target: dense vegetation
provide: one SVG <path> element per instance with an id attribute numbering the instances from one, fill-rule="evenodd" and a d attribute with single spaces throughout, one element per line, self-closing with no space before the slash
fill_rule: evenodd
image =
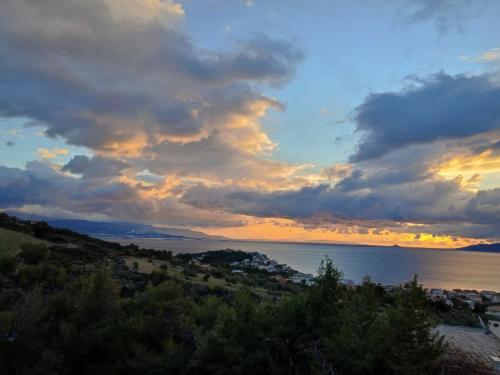
<path id="1" fill-rule="evenodd" d="M 0 367 L 0 373 L 12 374 L 256 374 L 426 374 L 438 368 L 445 346 L 431 329 L 434 323 L 423 289 L 413 280 L 389 294 L 368 279 L 359 287 L 349 290 L 339 283 L 341 275 L 327 259 L 320 269 L 318 281 L 313 287 L 282 285 L 265 274 L 233 275 L 222 265 L 215 264 L 204 273 L 188 256 L 174 257 L 170 253 L 138 249 L 134 246 L 124 247 L 37 223 L 22 222 L 3 215 L 0 219 L 0 227 L 23 233 L 43 241 L 25 242 L 16 253 L 0 255 Z"/>

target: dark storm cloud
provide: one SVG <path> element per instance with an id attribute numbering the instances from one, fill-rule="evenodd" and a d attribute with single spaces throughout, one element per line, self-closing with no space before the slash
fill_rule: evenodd
<path id="1" fill-rule="evenodd" d="M 372 94 L 356 109 L 355 119 L 358 131 L 362 133 L 363 137 L 356 153 L 351 157 L 351 161 L 356 162 L 379 157 L 393 150 L 400 149 L 412 144 L 426 143 L 440 140 L 465 138 L 481 133 L 498 130 L 500 126 L 500 88 L 486 75 L 469 77 L 464 75 L 451 76 L 440 72 L 428 79 L 419 81 L 418 86 L 399 92 Z"/>

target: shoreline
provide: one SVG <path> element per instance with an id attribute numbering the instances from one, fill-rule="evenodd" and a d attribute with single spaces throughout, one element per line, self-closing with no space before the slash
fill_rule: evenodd
<path id="1" fill-rule="evenodd" d="M 455 248 L 438 248 L 426 247 L 404 246 L 396 244 L 394 245 L 383 245 L 363 244 L 359 244 L 335 242 L 313 242 L 307 241 L 303 242 L 299 241 L 286 241 L 270 240 L 256 239 L 252 240 L 248 239 L 237 239 L 227 238 L 223 239 L 213 238 L 191 238 L 187 237 L 183 238 L 147 237 L 127 236 L 119 236 L 111 234 L 104 234 L 89 234 L 87 235 L 102 239 L 111 238 L 131 239 L 144 240 L 179 241 L 210 241 L 231 242 L 254 243 L 292 244 L 301 245 L 336 246 L 361 247 L 376 248 L 396 248 L 422 250 L 433 250 L 456 251 L 461 251 Z"/>
<path id="2" fill-rule="evenodd" d="M 100 239 L 123 244 L 135 244 L 143 248 L 171 251 L 173 254 L 188 253 L 194 254 L 203 252 L 230 248 L 247 252 L 262 252 L 281 263 L 285 263 L 302 272 L 315 274 L 320 263 L 325 255 L 331 258 L 347 279 L 352 279 L 360 282 L 366 274 L 370 275 L 373 281 L 385 285 L 396 285 L 410 280 L 417 273 L 419 277 L 419 282 L 427 288 L 441 288 L 449 290 L 460 288 L 466 290 L 500 290 L 500 284 L 496 277 L 496 264 L 500 264 L 500 259 L 497 254 L 484 252 L 452 251 L 435 251 L 431 249 L 415 249 L 387 247 L 317 244 L 247 241 L 211 240 L 167 240 L 146 238 L 106 236 Z M 453 269 L 463 269 L 464 272 L 457 272 Z M 478 273 L 483 275 L 479 278 L 475 277 Z"/>
<path id="3" fill-rule="evenodd" d="M 253 239 L 255 240 L 245 239 L 219 238 L 201 238 L 181 237 L 177 238 L 157 237 L 146 237 L 130 236 L 107 234 L 92 234 L 87 234 L 87 235 L 105 240 L 110 238 L 131 240 L 129 239 L 144 240 L 173 241 L 209 241 L 230 242 L 253 243 L 261 243 L 284 244 L 301 245 L 324 246 L 342 246 L 358 248 L 376 248 L 397 249 L 420 250 L 445 251 L 448 252 L 473 252 L 495 254 L 500 254 L 498 251 L 482 250 L 476 250 L 463 248 L 449 248 L 427 247 L 407 246 L 396 244 L 390 245 L 359 244 L 335 242 L 286 241 L 271 240 Z"/>
<path id="4" fill-rule="evenodd" d="M 498 288 L 493 287 L 487 288 L 479 288 L 463 287 L 457 284 L 452 286 L 445 287 L 419 281 L 423 286 L 427 290 L 437 289 L 452 293 L 453 291 L 462 292 L 474 292 L 479 294 L 482 291 L 492 291 L 492 289 L 497 293 Z M 209 251 L 226 250 L 222 248 L 215 249 L 197 249 L 189 251 L 184 251 L 185 249 L 174 250 L 166 249 L 164 250 L 171 251 L 173 255 L 181 254 L 189 254 L 193 255 Z M 409 281 L 411 277 L 397 282 L 381 282 L 373 278 L 372 279 L 373 282 L 387 288 L 395 287 Z M 111 237 L 115 239 L 120 239 L 128 243 L 134 243 L 132 239 L 143 240 L 152 240 L 161 243 L 164 239 L 141 238 L 137 237 L 133 238 L 128 237 Z M 271 259 L 276 260 L 272 255 L 262 253 L 262 250 L 257 250 L 235 249 L 231 248 L 227 250 L 240 250 L 249 253 L 256 252 L 265 255 Z M 355 281 L 350 277 L 346 277 L 345 280 L 349 282 L 348 284 L 355 285 L 360 285 L 361 277 L 359 282 Z M 233 242 L 263 244 L 268 243 L 269 242 L 261 241 L 238 241 Z M 294 269 L 295 272 L 303 274 L 310 274 L 312 271 L 300 270 Z M 222 242 L 232 242 L 228 240 L 225 241 L 209 239 L 204 241 L 209 241 L 215 243 Z M 333 245 L 332 247 L 338 246 L 343 247 L 352 247 L 361 248 L 365 246 Z M 135 244 L 146 249 L 147 244 L 135 243 Z M 165 243 L 170 243 L 177 240 L 166 239 Z M 303 245 L 309 245 L 302 243 L 290 243 L 288 244 Z M 400 248 L 407 250 L 413 250 L 416 248 Z M 289 264 L 285 263 L 284 265 L 293 269 Z M 381 248 L 389 249 L 393 248 L 392 246 L 390 247 L 383 247 Z M 311 245 L 330 245 L 328 244 L 313 244 Z M 179 240 L 183 243 L 189 241 L 185 240 Z M 109 238 L 104 237 L 101 239 L 109 240 Z M 203 239 L 196 240 L 196 242 L 203 241 Z M 367 247 L 372 248 L 378 246 L 366 246 Z M 433 249 L 422 249 L 425 250 L 433 251 Z M 161 250 L 159 247 L 153 250 Z M 448 249 L 445 253 L 451 253 Z M 280 242 L 277 244 L 286 244 L 281 242 Z M 466 251 L 465 251 L 462 253 L 471 253 Z M 276 242 L 271 243 L 276 244 Z"/>
<path id="5" fill-rule="evenodd" d="M 303 281 L 308 285 L 314 283 L 317 277 L 311 274 L 307 274 L 294 269 L 287 264 L 279 264 L 276 260 L 269 258 L 266 254 L 258 252 L 246 252 L 249 256 L 249 261 L 235 262 L 228 263 L 233 272 L 252 268 L 267 272 L 270 274 L 275 274 L 284 273 L 291 277 L 287 280 L 296 283 Z M 484 299 L 490 299 L 489 303 L 500 303 L 500 293 L 492 290 L 482 290 L 454 288 L 452 289 L 425 287 L 424 288 L 430 300 L 437 301 L 446 301 L 450 298 L 457 298 L 474 307 L 474 303 L 485 303 Z M 397 284 L 385 284 L 373 282 L 378 285 L 388 291 L 394 289 L 406 283 L 407 281 Z M 350 279 L 341 278 L 340 283 L 348 287 L 356 287 L 361 285 L 361 283 L 357 283 Z M 212 251 L 208 251 L 190 255 L 199 262 L 203 260 L 206 254 L 208 254 Z M 228 252 L 237 252 L 237 250 L 231 249 L 227 249 Z"/>

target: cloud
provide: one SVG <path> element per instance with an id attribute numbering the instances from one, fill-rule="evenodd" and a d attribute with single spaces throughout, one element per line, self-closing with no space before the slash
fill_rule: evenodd
<path id="1" fill-rule="evenodd" d="M 475 222 L 487 224 L 492 223 L 496 223 L 500 230 L 500 188 L 490 190 L 480 191 L 467 203 L 466 212 L 469 217 L 475 217 Z"/>
<path id="2" fill-rule="evenodd" d="M 279 191 L 263 191 L 234 184 L 227 186 L 209 186 L 201 183 L 186 190 L 180 200 L 197 208 L 265 218 L 280 218 L 293 220 L 310 228 L 325 228 L 332 230 L 339 226 L 352 226 L 376 229 L 389 229 L 393 232 L 430 234 L 477 238 L 498 238 L 500 231 L 500 203 L 498 196 L 500 188 L 477 189 L 481 182 L 477 174 L 468 175 L 462 170 L 453 171 L 455 164 L 454 160 L 465 153 L 473 164 L 473 168 L 481 173 L 492 170 L 499 171 L 494 151 L 496 143 L 490 138 L 489 143 L 484 139 L 472 139 L 462 144 L 446 141 L 430 144 L 419 144 L 396 150 L 379 158 L 327 168 L 324 172 L 325 178 L 320 183 Z M 328 176 L 329 184 L 325 181 Z"/>
<path id="3" fill-rule="evenodd" d="M 459 56 L 460 59 L 466 61 L 478 62 L 494 63 L 500 60 L 500 48 L 493 48 L 491 49 L 483 52 L 477 55 L 467 55 L 463 54 Z"/>
<path id="4" fill-rule="evenodd" d="M 498 233 L 499 212 L 498 189 L 484 189 L 480 178 L 496 172 L 499 149 L 500 89 L 490 76 L 452 76 L 442 73 L 423 79 L 413 77 L 413 86 L 400 91 L 370 94 L 353 114 L 362 141 L 349 162 L 322 169 L 272 160 L 272 152 L 278 147 L 261 126 L 261 120 L 269 111 L 286 109 L 282 102 L 261 92 L 264 87 L 279 87 L 291 80 L 304 55 L 293 43 L 261 34 L 239 41 L 222 52 L 200 48 L 183 30 L 184 9 L 171 0 L 49 0 L 45 1 L 5 0 L 0 15 L 0 117 L 29 119 L 27 126 L 43 127 L 45 135 L 88 148 L 85 155 L 75 155 L 63 166 L 50 159 L 69 153 L 64 148 L 38 149 L 42 160 L 28 163 L 24 169 L 0 167 L 0 208 L 56 212 L 79 216 L 101 215 L 107 218 L 180 226 L 226 228 L 241 233 L 247 224 L 265 232 L 271 226 L 298 226 L 297 235 L 309 230 L 334 232 L 339 235 L 403 233 L 425 237 L 430 233 L 492 238 Z M 419 1 L 411 23 L 437 19 L 437 15 L 451 12 L 447 1 L 439 5 Z M 481 170 L 481 176 L 467 175 L 471 169 Z"/>
<path id="5" fill-rule="evenodd" d="M 45 148 L 38 148 L 37 151 L 37 155 L 42 159 L 53 159 L 61 155 L 67 155 L 69 154 L 69 150 L 64 148 L 59 148 L 55 147 L 51 149 Z"/>
<path id="6" fill-rule="evenodd" d="M 52 165 L 42 161 L 27 162 L 25 169 L 11 168 L 0 166 L 0 208 L 15 210 L 32 207 L 37 207 L 37 213 L 52 212 L 56 209 L 74 213 L 84 217 L 97 213 L 114 219 L 180 226 L 238 226 L 246 224 L 244 219 L 236 215 L 219 213 L 217 215 L 182 204 L 174 197 L 163 197 L 159 199 L 146 195 L 148 186 L 122 181 L 118 178 L 78 178 L 63 174 L 54 169 Z"/>
<path id="7" fill-rule="evenodd" d="M 122 175 L 123 171 L 131 166 L 125 162 L 118 160 L 96 156 L 96 157 L 89 158 L 83 155 L 78 155 L 74 157 L 66 164 L 62 167 L 62 171 L 66 172 L 70 172 L 74 174 L 80 174 L 84 178 L 94 178 L 103 177 L 110 178 Z"/>
<path id="8" fill-rule="evenodd" d="M 475 226 L 475 233 L 470 229 L 468 234 L 472 237 L 476 237 L 487 232 L 489 236 L 498 237 L 498 233 L 500 218 L 500 205 L 498 201 L 499 188 L 474 194 L 462 191 L 457 181 L 433 180 L 426 180 L 410 184 L 385 186 L 379 189 L 347 191 L 325 185 L 304 188 L 294 191 L 266 193 L 253 190 L 242 190 L 225 187 L 211 188 L 199 185 L 187 191 L 181 201 L 199 208 L 210 210 L 222 210 L 233 213 L 261 217 L 278 217 L 291 219 L 318 227 L 324 224 L 343 224 L 347 223 L 376 228 L 389 228 L 401 226 L 408 232 L 425 232 L 437 233 L 431 228 L 448 225 L 443 234 L 460 234 L 460 230 L 471 225 Z"/>
<path id="9" fill-rule="evenodd" d="M 240 137 L 235 137 L 230 142 L 223 139 L 229 135 L 217 132 L 197 142 L 182 144 L 165 142 L 145 150 L 145 157 L 140 160 L 131 161 L 140 169 L 145 169 L 158 175 L 174 175 L 180 178 L 202 178 L 217 184 L 230 183 L 236 183 L 241 185 L 258 187 L 264 189 L 289 188 L 294 185 L 302 185 L 308 182 L 307 176 L 301 176 L 299 172 L 307 170 L 307 165 L 293 165 L 269 159 L 261 155 L 261 150 L 255 150 L 254 146 L 247 144 L 258 138 L 258 134 L 244 132 L 239 132 Z M 146 157 L 150 153 L 152 158 Z"/>
<path id="10" fill-rule="evenodd" d="M 229 52 L 217 52 L 200 48 L 177 27 L 183 16 L 182 8 L 171 1 L 149 0 L 145 1 L 101 0 L 78 1 L 56 0 L 37 2 L 22 0 L 8 0 L 3 4 L 0 19 L 0 115 L 7 117 L 26 117 L 46 127 L 46 136 L 61 137 L 71 144 L 87 147 L 100 152 L 127 154 L 137 156 L 145 146 L 169 140 L 183 143 L 201 139 L 215 130 L 231 131 L 231 119 L 236 116 L 245 116 L 250 108 L 258 106 L 281 108 L 280 103 L 255 91 L 252 84 L 282 85 L 292 77 L 296 66 L 304 56 L 289 41 L 272 39 L 264 35 L 240 42 Z"/>
<path id="11" fill-rule="evenodd" d="M 197 179 L 218 184 L 236 180 L 241 184 L 269 189 L 307 183 L 307 176 L 294 176 L 306 167 L 269 160 L 271 153 L 276 146 L 262 129 L 259 121 L 270 109 L 283 110 L 285 106 L 274 98 L 263 95 L 257 88 L 283 85 L 293 77 L 296 67 L 303 60 L 303 53 L 289 41 L 258 34 L 249 39 L 237 41 L 228 51 L 220 52 L 200 48 L 182 30 L 183 8 L 172 1 L 78 0 L 50 0 L 42 3 L 25 0 L 6 0 L 0 15 L 0 115 L 9 118 L 25 117 L 30 119 L 27 126 L 43 126 L 45 135 L 63 140 L 70 144 L 88 147 L 94 157 L 79 155 L 62 167 L 62 171 L 78 175 L 90 184 L 97 184 L 94 180 L 107 178 L 126 184 L 143 196 L 171 198 Z M 42 149 L 39 153 L 44 158 L 54 158 L 57 150 Z M 150 182 L 141 177 L 150 172 L 159 177 Z"/>
<path id="12" fill-rule="evenodd" d="M 440 33 L 447 33 L 453 31 L 463 32 L 465 23 L 469 20 L 477 16 L 484 6 L 492 2 L 488 0 L 408 0 L 404 3 L 404 7 L 397 14 L 395 18 L 397 22 L 408 24 L 416 24 L 426 22 L 432 22 Z"/>
<path id="13" fill-rule="evenodd" d="M 320 215 L 328 215 L 333 220 L 373 220 L 427 222 L 442 220 L 455 220 L 461 212 L 454 206 L 467 203 L 466 197 L 456 189 L 456 183 L 448 181 L 426 181 L 404 186 L 398 185 L 391 186 L 387 185 L 382 189 L 346 191 L 342 189 L 337 189 L 324 184 L 292 191 L 265 193 L 252 190 L 241 190 L 224 187 L 214 188 L 208 188 L 200 185 L 187 191 L 182 201 L 203 209 L 226 209 L 231 212 L 262 217 L 281 217 L 295 219 L 305 219 Z M 455 198 L 457 202 L 451 203 L 451 198 Z"/>
<path id="14" fill-rule="evenodd" d="M 400 92 L 370 94 L 355 111 L 356 130 L 362 133 L 362 139 L 357 151 L 350 159 L 355 162 L 379 157 L 391 151 L 411 145 L 450 139 L 461 139 L 488 132 L 497 132 L 500 127 L 500 107 L 496 104 L 500 103 L 500 88 L 488 75 L 470 76 L 460 75 L 452 76 L 441 72 L 425 79 L 418 79 L 417 84 Z"/>
<path id="15" fill-rule="evenodd" d="M 494 48 L 490 50 L 482 53 L 478 58 L 480 60 L 488 62 L 492 62 L 500 60 L 500 48 Z"/>

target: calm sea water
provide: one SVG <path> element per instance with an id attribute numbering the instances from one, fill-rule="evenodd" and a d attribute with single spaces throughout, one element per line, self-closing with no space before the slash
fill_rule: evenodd
<path id="1" fill-rule="evenodd" d="M 135 239 L 107 237 L 103 239 L 124 244 L 134 243 L 145 248 L 170 250 L 175 253 L 193 253 L 227 248 L 261 252 L 280 263 L 284 263 L 299 271 L 315 274 L 322 259 L 328 256 L 343 273 L 345 278 L 358 282 L 367 274 L 375 281 L 384 284 L 398 284 L 408 280 L 417 274 L 420 282 L 426 287 L 455 288 L 500 291 L 500 254 L 444 250 L 340 245 L 284 243 L 244 241 L 194 240 Z"/>

